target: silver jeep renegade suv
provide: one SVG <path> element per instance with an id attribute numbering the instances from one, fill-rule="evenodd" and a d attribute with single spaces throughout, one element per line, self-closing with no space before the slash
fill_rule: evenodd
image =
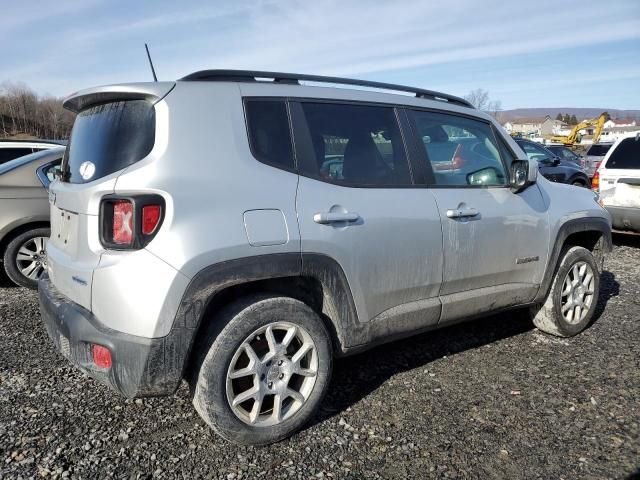
<path id="1" fill-rule="evenodd" d="M 79 368 L 128 397 L 172 395 L 183 379 L 190 383 L 195 409 L 224 438 L 242 444 L 266 444 L 283 439 L 302 427 L 318 407 L 329 384 L 333 357 L 353 353 L 381 343 L 514 307 L 526 307 L 539 329 L 558 336 L 573 336 L 588 327 L 596 308 L 603 255 L 611 246 L 610 217 L 591 192 L 537 178 L 538 169 L 493 119 L 456 97 L 427 90 L 347 79 L 264 72 L 212 70 L 192 74 L 178 81 L 107 86 L 77 92 L 64 105 L 78 114 L 63 162 L 61 179 L 50 186 L 51 238 L 48 244 L 48 273 L 38 282 L 42 316 L 56 348 Z M 336 88 L 337 83 L 359 88 Z"/>

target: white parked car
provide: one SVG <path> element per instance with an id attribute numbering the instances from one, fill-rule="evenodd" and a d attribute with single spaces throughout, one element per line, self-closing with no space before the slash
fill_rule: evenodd
<path id="1" fill-rule="evenodd" d="M 601 201 L 612 217 L 612 222 L 615 229 L 640 232 L 640 132 L 634 132 L 618 140 L 608 152 L 593 180 L 593 186 L 599 189 Z"/>

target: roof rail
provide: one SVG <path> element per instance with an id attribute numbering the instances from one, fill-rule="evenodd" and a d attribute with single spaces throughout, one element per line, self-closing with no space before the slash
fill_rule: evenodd
<path id="1" fill-rule="evenodd" d="M 413 93 L 417 97 L 441 101 L 466 107 L 474 108 L 472 104 L 462 98 L 435 91 L 388 83 L 336 77 L 263 71 L 237 70 L 203 70 L 187 75 L 179 80 L 184 81 L 224 81 L 251 82 L 269 78 L 275 83 L 298 84 L 302 81 L 343 85 L 350 85 L 404 92 Z"/>

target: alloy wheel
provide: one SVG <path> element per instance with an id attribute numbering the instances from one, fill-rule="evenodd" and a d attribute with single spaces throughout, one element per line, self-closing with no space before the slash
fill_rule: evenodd
<path id="1" fill-rule="evenodd" d="M 226 387 L 227 399 L 234 414 L 242 421 L 247 424 L 260 427 L 277 425 L 293 416 L 305 403 L 313 390 L 318 372 L 318 353 L 314 341 L 305 329 L 297 325 L 285 321 L 271 323 L 255 331 L 245 339 L 235 352 L 227 372 Z"/>
<path id="2" fill-rule="evenodd" d="M 26 240 L 20 247 L 16 256 L 16 265 L 21 274 L 30 279 L 36 280 L 41 276 L 45 269 L 47 264 L 46 247 L 48 238 L 39 236 Z"/>
<path id="3" fill-rule="evenodd" d="M 573 324 L 578 323 L 585 318 L 592 304 L 595 292 L 594 289 L 594 273 L 590 265 L 585 262 L 576 262 L 568 272 L 565 278 L 561 295 L 561 308 L 562 314 L 566 321 Z"/>

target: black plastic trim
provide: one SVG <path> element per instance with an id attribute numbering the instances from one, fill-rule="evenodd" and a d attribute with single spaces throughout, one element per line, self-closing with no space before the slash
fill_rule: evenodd
<path id="1" fill-rule="evenodd" d="M 472 104 L 465 99 L 444 93 L 418 88 L 395 84 L 339 77 L 313 75 L 263 71 L 239 70 L 225 70 L 215 69 L 194 72 L 180 79 L 182 81 L 212 81 L 255 82 L 261 79 L 271 79 L 275 83 L 297 84 L 301 81 L 360 86 L 379 89 L 412 93 L 417 97 L 430 99 L 458 105 L 469 108 L 474 108 Z"/>
<path id="2" fill-rule="evenodd" d="M 60 294 L 45 274 L 39 281 L 40 312 L 48 333 L 58 351 L 64 355 L 71 363 L 97 380 L 109 386 L 126 397 L 134 397 L 168 395 L 174 392 L 179 384 L 184 350 L 179 343 L 180 338 L 171 335 L 163 338 L 144 338 L 109 329 L 100 323 L 92 313 Z M 112 357 L 112 368 L 106 369 L 97 367 L 92 361 L 91 348 L 94 343 L 108 348 Z"/>
<path id="3" fill-rule="evenodd" d="M 601 247 L 603 250 L 603 254 L 611 251 L 612 247 L 612 240 L 611 225 L 607 219 L 600 217 L 586 217 L 588 218 L 573 219 L 566 222 L 560 227 L 554 243 L 553 249 L 549 257 L 544 277 L 534 301 L 536 303 L 543 302 L 548 293 L 558 266 L 559 257 L 566 240 L 571 234 L 583 232 L 595 231 L 601 233 L 603 239 Z"/>

